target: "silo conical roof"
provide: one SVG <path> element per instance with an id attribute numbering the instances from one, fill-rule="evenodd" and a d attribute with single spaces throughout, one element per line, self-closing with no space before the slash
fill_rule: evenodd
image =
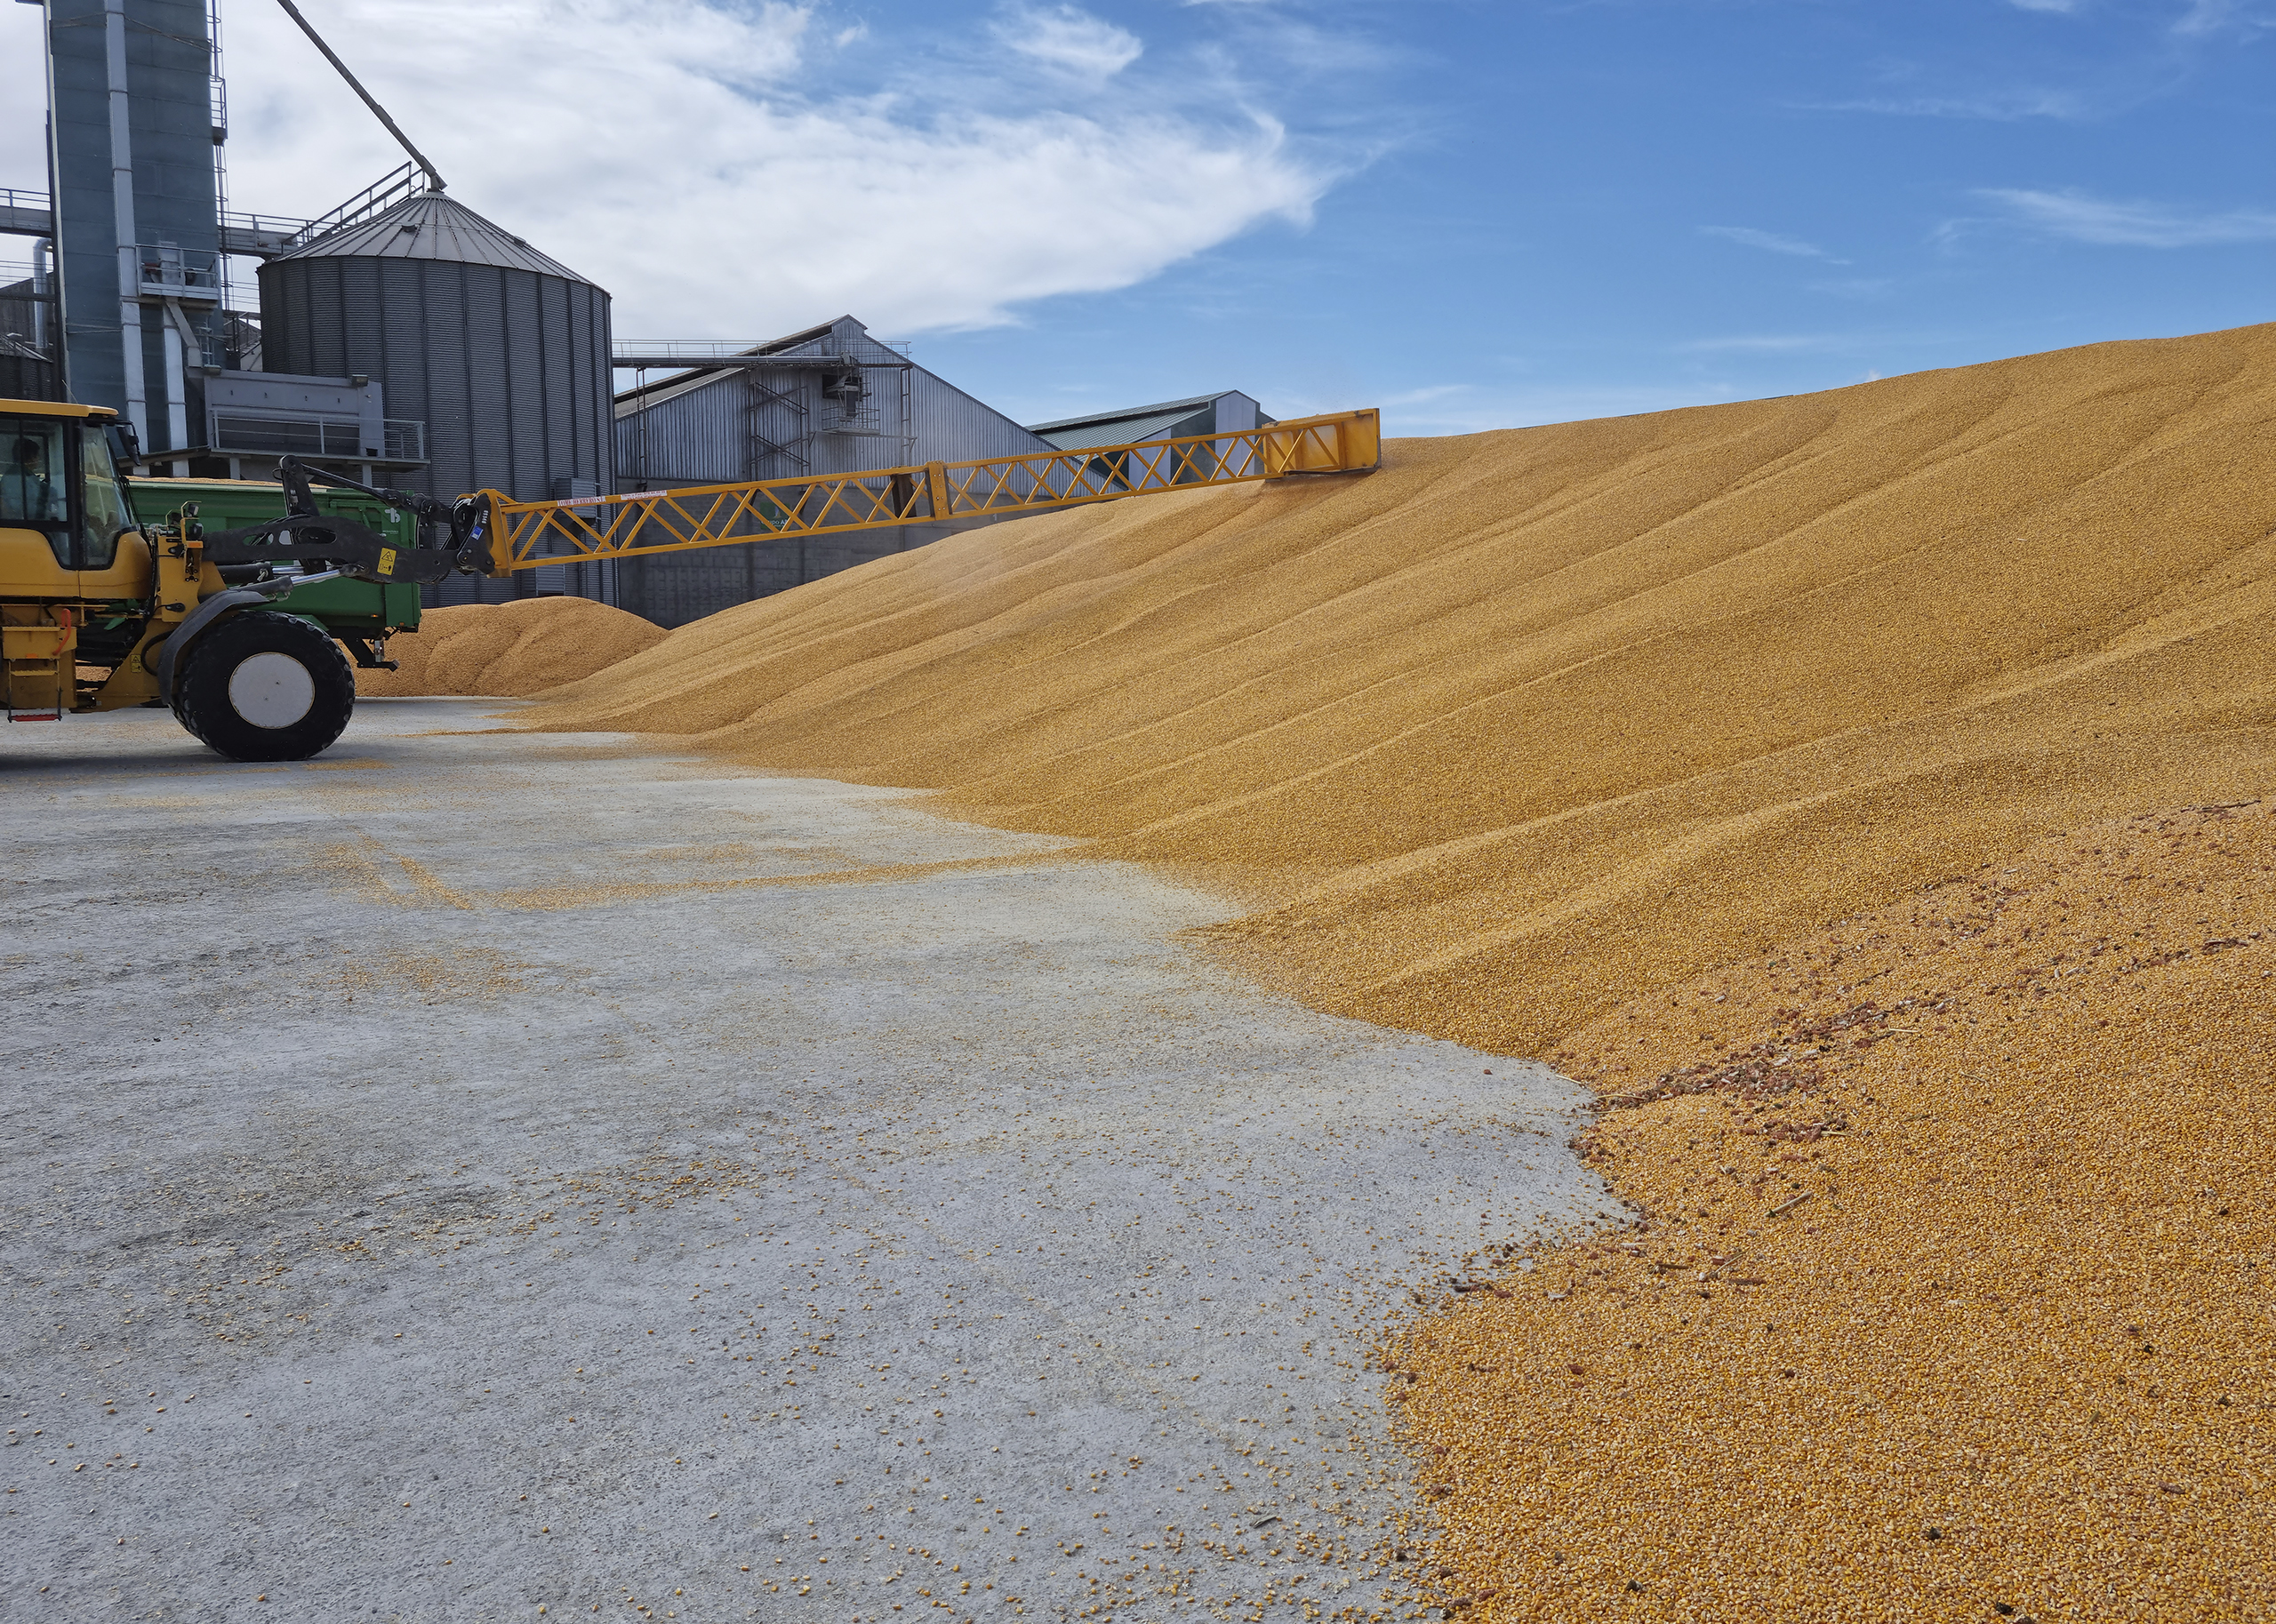
<path id="1" fill-rule="evenodd" d="M 363 258 L 421 260 L 520 269 L 589 285 L 596 285 L 464 205 L 437 192 L 415 195 L 373 217 L 333 230 L 272 260 L 272 264 L 325 258 Z"/>

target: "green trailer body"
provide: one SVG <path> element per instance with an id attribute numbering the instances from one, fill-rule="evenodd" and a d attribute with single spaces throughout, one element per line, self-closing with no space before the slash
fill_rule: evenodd
<path id="1" fill-rule="evenodd" d="M 294 589 L 272 602 L 275 608 L 316 620 L 334 635 L 373 640 L 418 629 L 421 613 L 419 587 L 409 583 L 385 585 L 343 577 Z M 188 502 L 197 504 L 199 524 L 209 532 L 236 529 L 283 516 L 287 508 L 284 487 L 275 483 L 212 479 L 144 477 L 131 481 L 130 492 L 137 521 L 156 524 Z M 399 548 L 410 550 L 418 545 L 418 523 L 413 516 L 357 492 L 321 489 L 315 496 L 318 510 L 357 521 Z"/>

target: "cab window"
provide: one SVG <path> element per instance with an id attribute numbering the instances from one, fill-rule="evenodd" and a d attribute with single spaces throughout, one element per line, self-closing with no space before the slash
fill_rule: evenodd
<path id="1" fill-rule="evenodd" d="M 135 523 L 114 467 L 105 436 L 92 424 L 82 436 L 82 453 L 84 484 L 83 501 L 84 554 L 79 567 L 90 571 L 109 570 L 115 561 L 120 533 L 134 527 Z"/>
<path id="2" fill-rule="evenodd" d="M 0 468 L 0 526 L 44 531 L 59 564 L 71 568 L 69 555 L 68 501 L 70 479 L 67 449 L 78 427 L 76 422 L 35 419 L 0 419 L 0 447 L 5 447 L 5 464 Z"/>

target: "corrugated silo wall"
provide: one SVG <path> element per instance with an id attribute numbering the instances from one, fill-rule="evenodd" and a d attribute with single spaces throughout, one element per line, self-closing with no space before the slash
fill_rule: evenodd
<path id="1" fill-rule="evenodd" d="M 565 480 L 584 480 L 605 491 L 611 482 L 611 340 L 608 295 L 592 285 L 513 268 L 416 259 L 320 257 L 270 262 L 260 272 L 265 370 L 317 375 L 368 374 L 381 382 L 387 417 L 425 422 L 428 468 L 399 476 L 403 484 L 443 500 L 485 487 L 524 500 L 551 498 Z M 502 580 L 458 576 L 425 592 L 429 604 L 497 601 L 550 589 L 594 597 L 609 595 L 601 565 L 554 566 Z"/>
<path id="2" fill-rule="evenodd" d="M 701 550 L 628 561 L 619 567 L 620 605 L 669 628 L 959 532 L 1003 522 L 984 520 L 895 527 L 848 534 Z M 814 435 L 809 468 L 779 468 L 753 460 L 749 393 L 741 377 L 725 376 L 617 421 L 619 489 L 652 488 L 854 470 L 901 463 L 904 439 Z M 919 367 L 908 378 L 907 434 L 915 441 L 910 462 L 953 461 L 1049 449 L 1005 416 Z M 893 391 L 883 414 L 898 428 L 902 413 L 900 369 L 881 367 L 870 373 L 875 386 Z M 820 415 L 827 407 L 813 393 L 812 377 L 771 377 L 773 388 L 805 390 L 808 412 Z M 783 409 L 762 407 L 758 426 L 771 433 Z"/>

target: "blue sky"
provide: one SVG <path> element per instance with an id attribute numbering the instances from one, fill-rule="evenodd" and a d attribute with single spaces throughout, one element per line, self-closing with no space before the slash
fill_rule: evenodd
<path id="1" fill-rule="evenodd" d="M 1313 141 L 1352 166 L 1318 202 L 1307 229 L 1272 221 L 1130 290 L 1046 301 L 1023 312 L 1024 330 L 926 340 L 925 352 L 1009 394 L 1029 375 L 1073 396 L 1132 395 L 1222 377 L 1282 405 L 1382 401 L 1399 430 L 1441 432 L 1781 394 L 2101 340 L 2184 333 L 2276 318 L 2276 133 L 2270 28 L 2249 10 L 2150 0 L 2026 8 L 2000 0 L 1625 0 L 1604 4 L 1410 0 L 1392 6 L 1097 6 L 1165 58 L 1230 28 L 1268 39 L 1286 14 L 1322 28 L 1313 84 L 1289 74 L 1270 100 L 1299 142 Z"/>
<path id="2" fill-rule="evenodd" d="M 1237 386 L 1279 414 L 1379 403 L 1395 433 L 1445 433 L 1793 392 L 2098 340 L 2184 333 L 2269 319 L 2276 251 L 2271 70 L 2276 0 L 302 0 L 307 9 L 443 168 L 455 195 L 612 289 L 620 337 L 762 337 L 851 311 L 977 395 L 1028 420 Z M 398 161 L 273 5 L 223 0 L 233 203 L 273 212 L 318 212 Z M 35 8 L 0 6 L 0 184 L 39 185 Z"/>

